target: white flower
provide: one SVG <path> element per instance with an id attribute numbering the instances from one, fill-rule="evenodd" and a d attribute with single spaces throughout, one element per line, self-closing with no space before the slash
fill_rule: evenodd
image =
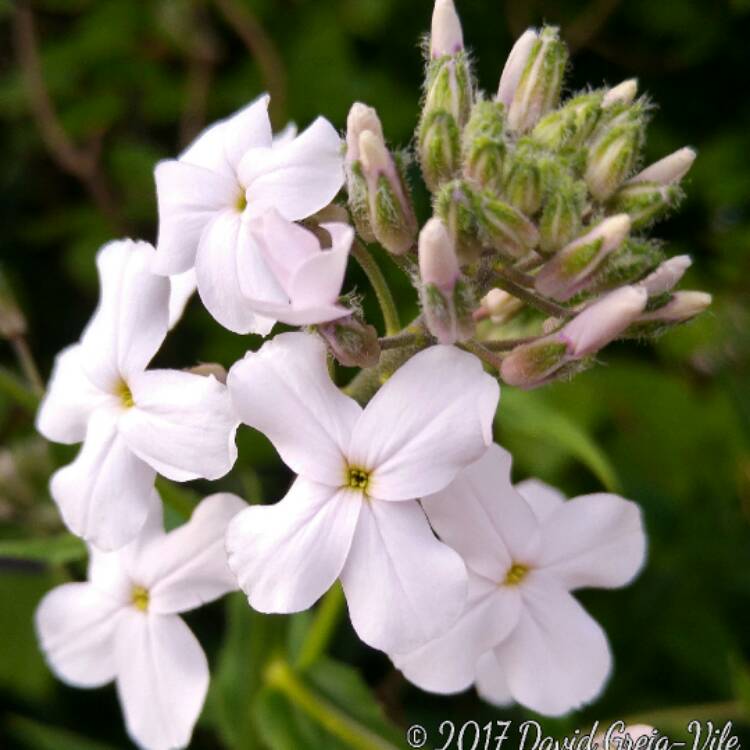
<path id="1" fill-rule="evenodd" d="M 115 241 L 103 247 L 97 257 L 101 289 L 100 303 L 80 342 L 63 350 L 57 357 L 48 390 L 37 416 L 37 429 L 48 439 L 63 443 L 85 443 L 74 461 L 54 474 L 49 487 L 67 525 L 74 533 L 104 549 L 118 548 L 135 538 L 142 527 L 153 499 L 150 492 L 157 472 L 178 482 L 202 477 L 215 480 L 229 471 L 237 456 L 234 438 L 238 421 L 232 411 L 228 391 L 217 379 L 174 370 L 145 370 L 167 334 L 170 281 L 149 271 L 155 250 L 148 244 L 129 241 Z"/>
<path id="2" fill-rule="evenodd" d="M 38 607 L 35 620 L 38 637 L 51 669 L 59 679 L 75 687 L 95 688 L 115 680 L 128 731 L 135 742 L 148 750 L 165 750 L 186 747 L 206 696 L 209 679 L 207 660 L 199 642 L 177 613 L 192 610 L 237 588 L 227 565 L 223 542 L 228 521 L 246 505 L 237 496 L 224 493 L 204 498 L 188 523 L 166 535 L 163 529 L 160 500 L 152 489 L 154 507 L 139 539 L 115 552 L 103 553 L 91 548 L 88 582 L 63 584 L 48 593 Z"/>
<path id="3" fill-rule="evenodd" d="M 254 609 L 264 612 L 290 613 L 308 608 L 340 577 L 354 628 L 363 641 L 382 650 L 413 648 L 445 631 L 460 613 L 466 594 L 466 573 L 458 555 L 436 539 L 416 499 L 445 487 L 461 469 L 477 459 L 491 442 L 491 426 L 499 394 L 498 384 L 484 372 L 477 358 L 452 347 L 434 346 L 414 356 L 391 377 L 365 409 L 339 391 L 328 377 L 324 342 L 305 333 L 282 334 L 232 367 L 227 382 L 236 408 L 243 421 L 266 434 L 289 467 L 299 475 L 284 498 L 274 506 L 255 506 L 241 513 L 231 524 L 226 538 L 230 564 Z"/>
<path id="4" fill-rule="evenodd" d="M 195 267 L 199 294 L 205 306 L 217 321 L 230 330 L 240 333 L 269 333 L 274 321 L 255 311 L 246 294 L 247 289 L 257 291 L 269 283 L 274 292 L 274 282 L 249 225 L 272 207 L 290 222 L 309 216 L 330 203 L 343 184 L 343 161 L 340 138 L 328 120 L 319 118 L 296 138 L 285 135 L 274 144 L 267 111 L 269 96 L 263 96 L 232 116 L 209 127 L 177 160 L 160 161 L 155 170 L 159 215 L 159 232 L 155 270 L 166 275 L 174 275 Z M 267 294 L 252 293 L 253 298 L 267 299 Z"/>
<path id="5" fill-rule="evenodd" d="M 583 587 L 620 587 L 631 581 L 642 565 L 645 554 L 645 539 L 639 506 L 611 494 L 589 494 L 566 502 L 559 492 L 533 479 L 522 483 L 514 490 L 510 480 L 511 456 L 495 444 L 447 488 L 423 500 L 423 507 L 440 538 L 461 554 L 469 572 L 469 599 L 463 615 L 446 635 L 410 653 L 394 654 L 393 661 L 409 680 L 426 690 L 441 693 L 459 692 L 474 684 L 485 699 L 500 706 L 515 701 L 545 715 L 561 715 L 597 697 L 609 673 L 612 659 L 604 632 L 568 592 Z"/>

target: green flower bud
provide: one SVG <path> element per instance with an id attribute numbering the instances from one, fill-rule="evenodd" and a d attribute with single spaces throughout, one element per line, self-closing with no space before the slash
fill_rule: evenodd
<path id="1" fill-rule="evenodd" d="M 317 326 L 316 330 L 325 340 L 332 354 L 339 363 L 347 367 L 373 367 L 378 363 L 380 356 L 380 348 L 376 329 L 372 326 L 365 323 L 356 316 L 351 315 L 334 321 Z"/>
<path id="2" fill-rule="evenodd" d="M 540 240 L 540 250 L 546 254 L 552 254 L 569 243 L 580 233 L 581 225 L 581 218 L 586 205 L 586 199 L 587 193 L 585 184 L 581 182 L 571 182 L 566 180 L 564 184 L 556 186 L 549 190 L 539 224 Z"/>
<path id="3" fill-rule="evenodd" d="M 536 142 L 550 149 L 557 150 L 567 147 L 580 147 L 591 135 L 600 117 L 602 97 L 601 92 L 591 92 L 577 96 L 570 100 L 562 107 L 548 114 L 536 125 L 531 134 Z"/>
<path id="4" fill-rule="evenodd" d="M 684 191 L 676 184 L 670 184 L 663 186 L 655 182 L 639 182 L 623 186 L 612 198 L 609 205 L 612 211 L 626 213 L 631 217 L 633 229 L 639 229 L 646 228 L 665 216 L 669 211 L 677 206 L 684 196 Z"/>
<path id="5" fill-rule="evenodd" d="M 465 52 L 461 51 L 454 55 L 445 55 L 429 63 L 426 85 L 426 93 L 423 109 L 423 117 L 427 117 L 435 111 L 445 111 L 452 115 L 458 126 L 462 128 L 468 120 L 472 105 L 473 95 L 471 73 L 467 56 Z"/>
<path id="6" fill-rule="evenodd" d="M 504 106 L 500 102 L 479 101 L 473 107 L 470 118 L 463 132 L 463 170 L 465 177 L 481 187 L 498 193 L 502 187 L 503 169 L 507 148 L 504 136 Z"/>
<path id="7" fill-rule="evenodd" d="M 502 193 L 509 203 L 527 216 L 532 216 L 541 208 L 543 193 L 542 173 L 536 156 L 531 149 L 518 148 L 514 154 L 507 171 Z"/>
<path id="8" fill-rule="evenodd" d="M 482 241 L 479 235 L 479 228 L 475 212 L 476 194 L 466 181 L 460 180 L 455 180 L 444 185 L 437 194 L 435 201 L 435 212 L 443 221 L 454 243 L 456 252 L 461 265 L 466 265 L 476 261 L 482 251 Z"/>
<path id="9" fill-rule="evenodd" d="M 459 129 L 453 116 L 446 111 L 438 110 L 424 116 L 420 125 L 418 137 L 418 151 L 424 179 L 429 189 L 433 192 L 439 188 L 441 184 L 453 178 L 458 172 L 460 165 L 460 136 Z"/>
<path id="10" fill-rule="evenodd" d="M 480 237 L 485 245 L 492 247 L 507 259 L 517 259 L 525 255 L 538 244 L 539 234 L 534 224 L 522 213 L 512 206 L 500 200 L 486 190 L 477 194 L 474 205 L 477 224 L 479 228 Z"/>
<path id="11" fill-rule="evenodd" d="M 526 389 L 534 388 L 545 383 L 567 363 L 568 359 L 567 355 L 568 347 L 566 343 L 553 334 L 528 344 L 524 344 L 515 348 L 503 359 L 500 370 L 501 379 L 507 384 Z"/>

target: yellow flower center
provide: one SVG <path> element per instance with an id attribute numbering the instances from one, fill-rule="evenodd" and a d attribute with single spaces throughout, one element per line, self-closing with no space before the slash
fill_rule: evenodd
<path id="1" fill-rule="evenodd" d="M 354 490 L 366 492 L 369 484 L 370 476 L 369 472 L 357 467 L 347 467 L 345 486 Z"/>
<path id="2" fill-rule="evenodd" d="M 505 579 L 503 583 L 507 586 L 515 586 L 521 583 L 528 573 L 530 569 L 526 566 L 518 563 L 514 563 L 508 571 Z"/>
<path id="3" fill-rule="evenodd" d="M 131 594 L 131 600 L 134 607 L 139 611 L 146 612 L 149 604 L 149 593 L 147 589 L 141 586 L 137 585 L 133 587 Z"/>
<path id="4" fill-rule="evenodd" d="M 124 407 L 128 409 L 134 407 L 134 401 L 132 393 L 129 387 L 122 379 L 117 386 L 115 392 Z"/>
<path id="5" fill-rule="evenodd" d="M 237 211 L 241 213 L 244 211 L 247 206 L 247 201 L 246 194 L 243 190 L 238 197 L 235 206 Z"/>

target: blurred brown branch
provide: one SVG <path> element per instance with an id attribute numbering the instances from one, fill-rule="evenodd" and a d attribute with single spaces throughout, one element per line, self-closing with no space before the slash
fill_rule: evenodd
<path id="1" fill-rule="evenodd" d="M 19 2 L 13 6 L 13 33 L 17 61 L 21 72 L 34 119 L 43 141 L 50 155 L 64 171 L 78 179 L 85 187 L 99 210 L 118 229 L 124 229 L 124 222 L 100 163 L 101 145 L 101 134 L 97 135 L 86 149 L 76 145 L 63 128 L 44 80 L 32 9 L 28 2 Z"/>

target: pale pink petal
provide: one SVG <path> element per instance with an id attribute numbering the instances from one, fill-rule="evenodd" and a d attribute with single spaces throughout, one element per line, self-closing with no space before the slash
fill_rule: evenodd
<path id="1" fill-rule="evenodd" d="M 346 464 L 345 455 L 353 427 L 361 412 L 357 402 L 343 394 L 331 381 L 327 369 L 325 344 L 317 337 L 302 333 L 284 333 L 265 343 L 258 352 L 250 352 L 230 369 L 227 382 L 235 410 L 242 421 L 265 434 L 275 446 L 285 463 L 297 473 L 311 480 L 337 487 L 345 483 Z"/>
<path id="2" fill-rule="evenodd" d="M 90 418 L 84 444 L 75 460 L 55 473 L 50 481 L 50 493 L 59 507 L 64 522 L 73 533 L 105 550 L 122 547 L 133 539 L 143 526 L 154 499 L 152 491 L 155 473 L 153 469 L 134 455 L 117 429 L 117 422 L 108 411 L 98 411 Z"/>
<path id="3" fill-rule="evenodd" d="M 468 580 L 465 567 L 457 553 L 435 538 L 418 502 L 390 503 L 371 499 L 363 503 L 349 555 L 341 575 L 352 624 L 359 637 L 370 646 L 392 654 L 409 652 L 445 633 L 459 617 L 466 601 Z"/>
<path id="4" fill-rule="evenodd" d="M 96 589 L 87 583 L 69 583 L 56 588 L 45 595 L 35 613 L 35 626 L 41 648 L 50 667 L 58 678 L 71 685 L 84 688 L 99 687 L 115 678 L 114 647 L 114 631 L 124 603 Z"/>
<path id="5" fill-rule="evenodd" d="M 542 522 L 559 508 L 566 500 L 564 494 L 557 489 L 535 478 L 530 478 L 518 483 L 515 488 L 529 504 L 538 520 Z"/>
<path id="6" fill-rule="evenodd" d="M 170 277 L 169 318 L 169 328 L 172 329 L 179 321 L 182 317 L 187 304 L 197 288 L 197 280 L 194 268 L 188 270 Z"/>
<path id="7" fill-rule="evenodd" d="M 165 275 L 173 275 L 185 272 L 194 266 L 198 245 L 205 228 L 216 215 L 223 211 L 230 210 L 239 216 L 243 190 L 235 178 L 223 175 L 202 167 L 175 160 L 168 160 L 157 163 L 155 175 L 159 220 L 157 251 L 153 267 L 155 272 Z"/>
<path id="8" fill-rule="evenodd" d="M 635 577 L 644 563 L 646 550 L 646 541 L 640 508 L 634 503 L 611 494 L 597 493 L 569 500 L 548 516 L 541 526 L 540 555 L 536 562 L 570 590 L 587 586 L 610 588 L 623 586 Z"/>
<path id="9" fill-rule="evenodd" d="M 601 692 L 611 668 L 611 657 L 606 637 L 600 626 L 591 618 L 575 599 L 544 574 L 532 572 L 521 586 L 524 606 L 518 625 L 508 638 L 495 648 L 495 653 L 507 678 L 507 682 L 514 699 L 526 707 L 544 715 L 559 716 L 590 702 Z"/>
<path id="10" fill-rule="evenodd" d="M 350 463 L 372 472 L 368 493 L 380 499 L 399 500 L 422 497 L 444 489 L 461 469 L 479 459 L 492 441 L 492 423 L 499 396 L 499 387 L 496 381 L 484 372 L 480 361 L 472 355 L 450 346 L 433 346 L 415 355 L 390 378 L 370 402 L 355 427 L 349 452 Z"/>
<path id="11" fill-rule="evenodd" d="M 529 506 L 513 488 L 510 477 L 512 458 L 509 453 L 494 443 L 479 460 L 460 473 L 452 483 L 438 493 L 423 499 L 423 507 L 434 529 L 444 542 L 460 553 L 469 569 L 494 581 L 501 582 L 512 564 L 528 562 L 536 541 L 537 521 Z"/>
<path id="12" fill-rule="evenodd" d="M 456 693 L 467 689 L 475 681 L 478 661 L 483 654 L 489 651 L 507 636 L 517 623 L 520 613 L 520 597 L 518 591 L 507 587 L 499 587 L 491 581 L 470 575 L 470 594 L 464 611 L 456 623 L 443 635 L 412 652 L 392 657 L 396 667 L 401 670 L 409 681 L 426 691 L 445 694 Z"/>
<path id="13" fill-rule="evenodd" d="M 345 488 L 339 490 L 298 478 L 282 500 L 271 506 L 252 506 L 239 513 L 229 525 L 226 544 L 229 555 L 229 564 L 252 607 L 261 612 L 286 613 L 308 609 L 338 578 L 350 550 L 356 524 L 363 503 L 360 496 Z"/>
<path id="14" fill-rule="evenodd" d="M 83 441 L 89 417 L 98 407 L 114 403 L 115 397 L 97 388 L 86 375 L 83 368 L 83 358 L 81 346 L 77 344 L 65 348 L 57 355 L 46 393 L 39 408 L 36 419 L 36 428 L 43 436 L 52 441 L 71 444 Z"/>
<path id="15" fill-rule="evenodd" d="M 137 744 L 149 750 L 168 750 L 187 747 L 204 702 L 209 684 L 209 670 L 205 655 L 198 641 L 182 619 L 174 615 L 147 614 L 132 608 L 125 613 L 118 625 L 115 637 L 115 657 L 117 668 L 117 689 L 128 733 Z"/>
<path id="16" fill-rule="evenodd" d="M 247 189 L 248 210 L 250 215 L 258 216 L 270 208 L 275 208 L 286 218 L 292 221 L 306 218 L 330 203 L 343 185 L 344 180 L 342 146 L 341 140 L 332 125 L 323 118 L 319 118 L 288 144 L 271 149 L 251 149 L 242 159 L 239 169 L 240 180 Z"/>
<path id="17" fill-rule="evenodd" d="M 483 654 L 478 661 L 476 667 L 476 690 L 480 697 L 496 706 L 503 707 L 513 704 L 514 700 L 507 682 L 507 678 L 493 649 Z"/>
<path id="18" fill-rule="evenodd" d="M 177 370 L 151 370 L 143 373 L 131 382 L 134 406 L 126 411 L 120 421 L 120 432 L 133 453 L 163 475 L 176 481 L 185 481 L 201 477 L 214 480 L 224 476 L 232 467 L 237 457 L 237 451 L 234 439 L 238 424 L 226 386 L 211 375 L 204 376 Z"/>
<path id="19" fill-rule="evenodd" d="M 197 506 L 188 522 L 165 535 L 159 535 L 144 547 L 133 572 L 135 579 L 150 591 L 149 611 L 158 614 L 170 614 L 191 610 L 215 599 L 237 588 L 237 583 L 228 566 L 225 539 L 228 524 L 246 505 L 238 496 L 228 493 L 219 493 L 206 498 Z"/>
<path id="20" fill-rule="evenodd" d="M 146 243 L 124 240 L 108 243 L 96 255 L 100 284 L 100 303 L 82 338 L 82 359 L 84 370 L 93 383 L 101 389 L 110 392 L 116 392 L 121 382 L 144 370 L 163 342 L 168 329 L 168 305 L 170 286 L 168 279 L 155 275 L 151 270 L 154 254 L 153 248 Z"/>

